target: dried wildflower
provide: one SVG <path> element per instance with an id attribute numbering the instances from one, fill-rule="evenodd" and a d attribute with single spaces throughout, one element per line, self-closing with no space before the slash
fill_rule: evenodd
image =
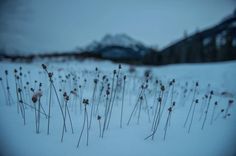
<path id="1" fill-rule="evenodd" d="M 45 70 L 47 70 L 47 66 L 44 64 L 42 64 L 42 68 Z"/>
<path id="2" fill-rule="evenodd" d="M 53 74 L 52 72 L 49 72 L 48 75 L 49 78 L 52 78 Z"/>
<path id="3" fill-rule="evenodd" d="M 83 104 L 88 105 L 89 104 L 89 100 L 87 99 L 83 99 Z"/>
<path id="4" fill-rule="evenodd" d="M 5 75 L 8 75 L 8 70 L 5 70 Z"/>
<path id="5" fill-rule="evenodd" d="M 100 120 L 101 118 L 101 116 L 99 114 L 97 117 L 97 120 Z"/>

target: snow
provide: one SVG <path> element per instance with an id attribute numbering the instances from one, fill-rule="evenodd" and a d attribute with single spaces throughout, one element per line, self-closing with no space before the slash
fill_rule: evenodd
<path id="1" fill-rule="evenodd" d="M 121 74 L 127 74 L 127 83 L 125 95 L 123 123 L 123 127 L 119 128 L 121 103 L 121 91 L 117 91 L 118 99 L 115 100 L 114 107 L 109 128 L 104 134 L 104 138 L 99 138 L 99 125 L 94 114 L 91 128 L 89 132 L 89 145 L 86 147 L 86 130 L 84 133 L 79 148 L 76 148 L 83 121 L 83 110 L 80 112 L 79 103 L 79 98 L 73 97 L 70 100 L 69 107 L 74 127 L 74 134 L 71 133 L 70 124 L 67 119 L 66 123 L 68 130 L 65 134 L 63 142 L 61 143 L 61 133 L 63 125 L 59 107 L 54 93 L 52 105 L 50 134 L 47 136 L 47 120 L 42 114 L 40 124 L 40 134 L 35 134 L 35 125 L 34 112 L 31 108 L 27 107 L 26 112 L 26 125 L 24 125 L 21 115 L 17 113 L 16 101 L 15 84 L 13 73 L 14 68 L 22 67 L 23 77 L 23 84 L 29 80 L 31 88 L 35 86 L 34 81 L 43 82 L 42 94 L 42 104 L 46 112 L 48 111 L 48 105 L 49 83 L 47 76 L 41 67 L 41 63 L 48 64 L 48 70 L 54 72 L 54 81 L 57 89 L 62 88 L 63 83 L 59 83 L 58 77 L 60 74 L 64 80 L 65 75 L 69 73 L 79 76 L 76 86 L 84 84 L 84 78 L 88 79 L 82 96 L 92 102 L 92 94 L 94 85 L 93 80 L 96 76 L 95 67 L 97 67 L 100 73 L 100 81 L 103 74 L 107 74 L 111 83 L 113 69 L 117 69 L 118 65 L 107 61 L 101 61 L 87 60 L 89 61 L 78 62 L 74 61 L 61 63 L 59 62 L 43 62 L 39 61 L 31 64 L 25 64 L 4 62 L 0 62 L 1 69 L 0 73 L 6 88 L 6 82 L 4 70 L 8 69 L 9 75 L 10 89 L 14 103 L 10 106 L 6 105 L 6 97 L 1 87 L 0 90 L 1 99 L 0 106 L 0 144 L 2 155 L 25 156 L 49 156 L 54 155 L 61 156 L 68 155 L 73 156 L 77 155 L 90 156 L 96 155 L 107 156 L 142 156 L 146 155 L 151 156 L 161 155 L 166 156 L 232 156 L 236 154 L 235 144 L 236 142 L 236 120 L 235 116 L 236 112 L 235 104 L 236 90 L 235 80 L 236 74 L 236 61 L 220 63 L 200 64 L 187 64 L 163 66 L 159 67 L 145 66 L 136 66 L 136 73 L 128 73 L 129 65 L 122 64 Z M 154 140 L 144 140 L 151 132 L 152 119 L 154 115 L 151 106 L 153 106 L 155 82 L 156 78 L 161 81 L 165 86 L 168 86 L 168 82 L 174 78 L 176 82 L 175 86 L 174 99 L 176 102 L 171 119 L 171 123 L 168 129 L 166 139 L 163 139 L 165 122 L 168 114 L 167 109 L 170 104 L 170 95 L 165 94 L 166 104 L 162 118 L 156 134 Z M 151 71 L 153 79 L 149 81 L 149 87 L 146 94 L 151 116 L 151 122 L 149 122 L 146 108 L 142 107 L 140 119 L 140 123 L 137 125 L 137 112 L 133 117 L 129 125 L 126 125 L 139 93 L 141 84 L 144 80 L 143 75 L 148 68 Z M 197 97 L 200 101 L 197 106 L 190 133 L 187 133 L 188 125 L 184 128 L 184 124 L 191 102 L 193 93 L 192 89 L 197 80 L 199 83 L 199 88 L 197 92 Z M 204 129 L 201 130 L 203 119 L 199 120 L 202 112 L 202 96 L 209 93 L 210 89 L 214 91 L 210 105 L 208 117 Z M 234 100 L 233 106 L 229 109 L 230 116 L 224 119 L 222 114 L 211 125 L 210 122 L 215 100 L 219 103 L 216 110 L 216 114 L 220 113 L 220 109 L 226 109 L 229 99 Z M 102 98 L 101 104 L 99 108 L 99 113 L 102 117 L 102 123 L 104 118 L 103 114 L 105 107 L 105 98 Z M 73 81 L 68 79 L 64 88 L 68 93 L 73 87 Z M 32 93 L 25 93 L 25 101 L 31 101 Z M 183 88 L 188 81 L 186 98 L 183 97 Z M 87 108 L 90 116 L 91 103 Z M 227 96 L 222 96 L 221 92 L 227 92 Z M 98 89 L 95 100 L 95 102 L 98 98 Z M 26 73 L 28 71 L 32 72 L 30 76 Z M 80 91 L 77 95 L 81 96 Z M 171 89 L 166 87 L 167 90 Z"/>

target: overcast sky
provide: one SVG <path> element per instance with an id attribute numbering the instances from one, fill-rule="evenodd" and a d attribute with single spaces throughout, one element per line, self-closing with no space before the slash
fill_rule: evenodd
<path id="1" fill-rule="evenodd" d="M 226 16 L 232 13 L 236 6 L 236 0 L 115 0 L 27 0 L 0 0 L 0 48 L 28 52 L 40 52 L 72 50 L 79 46 L 84 46 L 95 40 L 100 40 L 106 33 L 115 34 L 124 33 L 148 45 L 157 45 L 162 48 L 182 37 L 185 29 L 190 34 L 196 31 L 196 29 L 202 30 L 219 22 Z"/>

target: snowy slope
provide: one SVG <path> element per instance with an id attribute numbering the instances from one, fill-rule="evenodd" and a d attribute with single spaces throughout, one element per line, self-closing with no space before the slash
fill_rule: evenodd
<path id="1" fill-rule="evenodd" d="M 35 126 L 34 111 L 30 108 L 26 108 L 26 125 L 24 125 L 21 115 L 17 113 L 15 86 L 15 82 L 13 74 L 13 70 L 22 66 L 23 79 L 23 84 L 29 81 L 31 87 L 37 86 L 38 82 L 43 82 L 43 89 L 42 103 L 47 113 L 48 109 L 48 104 L 49 84 L 47 75 L 43 72 L 40 61 L 32 64 L 14 64 L 5 62 L 1 62 L 1 76 L 3 80 L 4 87 L 6 87 L 6 83 L 4 71 L 6 68 L 9 72 L 10 89 L 14 103 L 10 106 L 6 106 L 7 99 L 4 95 L 3 89 L 0 90 L 1 99 L 0 108 L 0 145 L 2 154 L 7 155 L 22 156 L 20 155 L 29 156 L 33 155 L 38 156 L 56 155 L 61 156 L 68 155 L 72 156 L 77 155 L 91 156 L 95 155 L 108 156 L 142 156 L 146 155 L 151 156 L 165 156 L 232 156 L 236 154 L 235 146 L 236 116 L 235 100 L 236 94 L 236 87 L 234 78 L 236 77 L 236 61 L 231 62 L 208 64 L 192 64 L 174 65 L 159 67 L 136 67 L 136 73 L 128 73 L 129 66 L 122 64 L 121 74 L 126 74 L 127 78 L 124 105 L 123 127 L 120 129 L 120 116 L 122 91 L 118 89 L 109 129 L 105 131 L 104 138 L 99 138 L 99 124 L 94 114 L 89 135 L 89 145 L 86 147 L 86 132 L 84 134 L 79 148 L 76 148 L 83 121 L 83 109 L 81 112 L 79 104 L 80 92 L 78 94 L 78 98 L 75 97 L 70 99 L 69 107 L 74 127 L 74 134 L 71 133 L 70 124 L 67 119 L 66 123 L 68 130 L 65 134 L 63 142 L 60 141 L 63 126 L 62 119 L 55 94 L 53 96 L 51 122 L 51 130 L 49 135 L 47 135 L 47 120 L 43 115 L 41 118 L 40 131 L 39 135 L 35 133 Z M 94 84 L 93 82 L 96 77 L 95 66 L 100 72 L 99 81 L 103 74 L 108 75 L 109 81 L 111 83 L 113 69 L 117 69 L 118 65 L 110 62 L 98 62 L 92 61 L 61 63 L 50 63 L 48 69 L 53 71 L 56 79 L 54 81 L 57 88 L 65 88 L 66 91 L 70 91 L 73 87 L 73 81 L 69 78 L 64 85 L 59 80 L 59 74 L 64 79 L 68 73 L 76 75 L 78 79 L 78 85 L 84 85 L 85 77 L 87 80 L 82 98 L 88 98 L 91 102 L 92 98 Z M 157 79 L 165 85 L 167 90 L 171 90 L 167 83 L 174 78 L 176 82 L 173 97 L 176 104 L 173 110 L 165 141 L 163 138 L 168 113 L 167 109 L 170 104 L 171 94 L 165 94 L 166 101 L 161 120 L 154 139 L 143 140 L 151 133 L 152 121 L 155 113 L 154 109 L 156 102 L 155 97 L 155 80 Z M 128 126 L 126 124 L 136 103 L 137 97 L 140 91 L 140 86 L 144 80 L 143 74 L 146 69 L 150 69 L 152 78 L 149 82 L 149 87 L 146 93 L 148 106 L 150 113 L 150 123 L 148 119 L 147 108 L 143 106 L 141 108 L 140 121 L 137 125 L 137 119 L 138 113 L 136 112 Z M 199 101 L 194 116 L 190 133 L 188 131 L 189 123 L 184 129 L 184 124 L 192 99 L 195 81 L 199 81 L 199 87 L 197 91 L 196 97 Z M 212 90 L 215 91 L 210 103 L 209 112 L 204 129 L 201 129 L 203 122 L 201 115 L 206 107 L 202 98 Z M 228 100 L 234 100 L 233 106 L 229 108 L 230 117 L 223 118 L 224 113 L 220 113 L 220 109 L 226 109 L 228 105 Z M 103 113 L 105 109 L 105 98 L 102 97 L 99 113 L 102 117 L 102 123 L 104 117 Z M 214 121 L 212 125 L 210 123 L 215 101 L 217 101 L 218 105 L 215 111 Z M 31 101 L 32 93 L 25 93 L 25 101 Z M 187 90 L 185 98 L 183 95 L 184 87 Z M 98 101 L 98 89 L 94 101 Z M 89 114 L 90 116 L 91 103 L 88 107 Z M 228 95 L 221 96 L 222 91 Z M 29 70 L 31 72 L 30 76 L 26 74 Z M 38 81 L 35 85 L 34 79 Z"/>

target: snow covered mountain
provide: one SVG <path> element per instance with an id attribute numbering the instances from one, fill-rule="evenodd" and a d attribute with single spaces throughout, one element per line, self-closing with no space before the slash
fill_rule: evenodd
<path id="1" fill-rule="evenodd" d="M 102 55 L 102 57 L 109 58 L 117 58 L 115 59 L 124 58 L 128 58 L 126 59 L 133 58 L 140 58 L 145 55 L 149 48 L 147 47 L 142 43 L 130 37 L 125 34 L 117 34 L 113 35 L 107 34 L 99 41 L 94 41 L 90 44 L 87 46 L 86 46 L 84 50 L 89 52 L 98 53 Z"/>

